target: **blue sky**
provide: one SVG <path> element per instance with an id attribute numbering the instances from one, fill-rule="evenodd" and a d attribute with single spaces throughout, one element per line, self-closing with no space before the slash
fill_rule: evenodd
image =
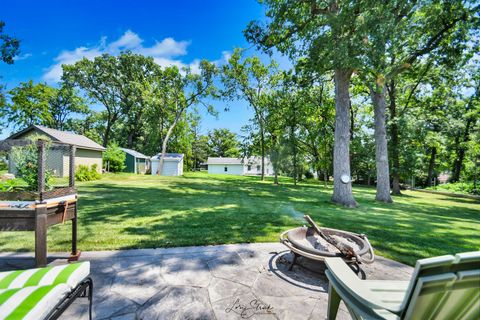
<path id="1" fill-rule="evenodd" d="M 249 21 L 263 18 L 264 9 L 254 0 L 229 1 L 221 0 L 197 1 L 98 1 L 9 1 L 2 4 L 0 19 L 6 23 L 5 32 L 21 40 L 21 52 L 13 65 L 0 64 L 1 82 L 6 83 L 8 90 L 23 81 L 45 82 L 54 85 L 61 75 L 61 64 L 74 62 L 85 56 L 90 58 L 105 52 L 115 54 L 126 49 L 152 56 L 161 65 L 173 64 L 190 66 L 194 68 L 200 59 L 222 62 L 235 47 L 249 47 L 242 33 Z M 218 119 L 205 115 L 202 121 L 202 128 L 204 132 L 214 128 L 228 128 L 238 133 L 251 116 L 251 112 L 245 102 L 230 103 L 230 112 L 224 112 L 225 102 L 217 101 L 213 103 L 220 112 Z M 4 138 L 11 129 L 6 129 L 0 137 Z"/>

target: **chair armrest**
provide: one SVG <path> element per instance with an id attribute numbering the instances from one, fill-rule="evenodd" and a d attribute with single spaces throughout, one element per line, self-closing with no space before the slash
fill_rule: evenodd
<path id="1" fill-rule="evenodd" d="M 384 309 L 394 313 L 397 313 L 401 311 L 400 305 L 398 308 L 393 308 L 391 304 L 387 304 L 382 301 L 380 296 L 375 294 L 366 286 L 362 284 L 362 282 L 341 258 L 326 258 L 325 262 L 328 268 L 327 277 L 331 276 L 335 279 L 334 283 L 340 284 L 344 291 L 348 292 L 354 299 L 371 308 L 375 308 Z"/>

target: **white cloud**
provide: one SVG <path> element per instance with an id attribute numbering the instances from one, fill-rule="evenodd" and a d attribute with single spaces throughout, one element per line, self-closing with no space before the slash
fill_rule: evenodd
<path id="1" fill-rule="evenodd" d="M 171 38 L 166 38 L 160 42 L 156 42 L 155 45 L 149 48 L 143 48 L 138 52 L 144 55 L 153 56 L 170 57 L 186 55 L 187 53 L 187 47 L 190 43 L 187 41 L 182 41 L 178 42 Z"/>
<path id="2" fill-rule="evenodd" d="M 91 59 L 105 53 L 117 55 L 122 51 L 127 50 L 140 54 L 153 57 L 155 62 L 161 66 L 165 67 L 174 65 L 181 69 L 185 67 L 190 67 L 193 72 L 199 72 L 199 60 L 195 60 L 189 64 L 184 63 L 178 58 L 187 54 L 187 48 L 191 42 L 187 41 L 177 41 L 170 37 L 164 39 L 149 47 L 143 45 L 143 39 L 137 34 L 128 29 L 120 38 L 115 41 L 108 43 L 107 38 L 103 36 L 99 41 L 98 45 L 89 47 L 79 47 L 71 51 L 67 50 L 63 51 L 54 59 L 55 63 L 46 70 L 42 78 L 48 82 L 57 82 L 61 79 L 62 73 L 62 64 L 72 64 L 84 58 Z"/>
<path id="3" fill-rule="evenodd" d="M 14 57 L 13 60 L 16 61 L 25 60 L 32 56 L 32 54 L 30 53 L 24 53 L 26 54 L 22 54 Z"/>
<path id="4" fill-rule="evenodd" d="M 102 50 L 98 47 L 92 48 L 83 47 L 79 47 L 71 51 L 64 51 L 59 54 L 55 59 L 56 63 L 50 67 L 42 77 L 44 81 L 51 82 L 58 82 L 61 78 L 63 72 L 62 67 L 63 64 L 72 64 L 80 60 L 84 57 L 88 59 L 91 59 L 102 54 Z"/>
<path id="5" fill-rule="evenodd" d="M 109 46 L 109 51 L 123 50 L 135 49 L 140 47 L 143 40 L 135 33 L 130 30 L 128 30 L 116 41 L 112 42 Z M 101 39 L 103 43 L 106 43 L 106 39 L 105 37 Z"/>
<path id="6" fill-rule="evenodd" d="M 219 59 L 214 61 L 214 62 L 217 66 L 227 64 L 229 61 L 231 57 L 231 52 L 229 51 L 222 51 L 222 57 Z"/>
<path id="7" fill-rule="evenodd" d="M 180 69 L 186 66 L 185 64 L 178 60 L 173 60 L 168 58 L 160 57 L 154 57 L 154 59 L 155 63 L 156 63 L 162 67 L 172 66 L 176 66 Z"/>

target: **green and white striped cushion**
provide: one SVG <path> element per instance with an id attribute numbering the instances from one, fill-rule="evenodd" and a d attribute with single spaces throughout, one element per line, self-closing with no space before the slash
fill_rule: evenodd
<path id="1" fill-rule="evenodd" d="M 0 273 L 0 289 L 8 289 L 21 288 L 31 286 L 43 286 L 63 283 L 68 285 L 71 289 L 77 286 L 79 282 L 80 282 L 88 276 L 90 272 L 90 264 L 87 260 L 86 262 L 75 263 L 57 266 L 51 266 L 43 268 L 3 272 Z"/>
<path id="2" fill-rule="evenodd" d="M 33 286 L 22 288 L 3 290 L 0 291 L 0 320 L 37 320 L 44 319 L 54 308 L 71 290 L 69 286 L 65 284 L 57 284 L 59 285 L 39 286 Z"/>

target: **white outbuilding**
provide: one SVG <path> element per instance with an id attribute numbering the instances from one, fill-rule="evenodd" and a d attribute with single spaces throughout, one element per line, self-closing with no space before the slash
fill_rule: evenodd
<path id="1" fill-rule="evenodd" d="M 230 158 L 224 157 L 209 157 L 207 161 L 208 169 L 208 174 L 219 174 L 242 175 L 261 175 L 262 164 L 261 157 Z M 265 175 L 270 176 L 274 175 L 273 165 L 267 156 L 265 159 Z"/>
<path id="2" fill-rule="evenodd" d="M 183 175 L 184 154 L 174 153 L 166 153 L 164 157 L 163 165 L 162 176 L 179 176 Z M 159 175 L 159 167 L 161 154 L 157 154 L 151 158 L 151 175 Z"/>

